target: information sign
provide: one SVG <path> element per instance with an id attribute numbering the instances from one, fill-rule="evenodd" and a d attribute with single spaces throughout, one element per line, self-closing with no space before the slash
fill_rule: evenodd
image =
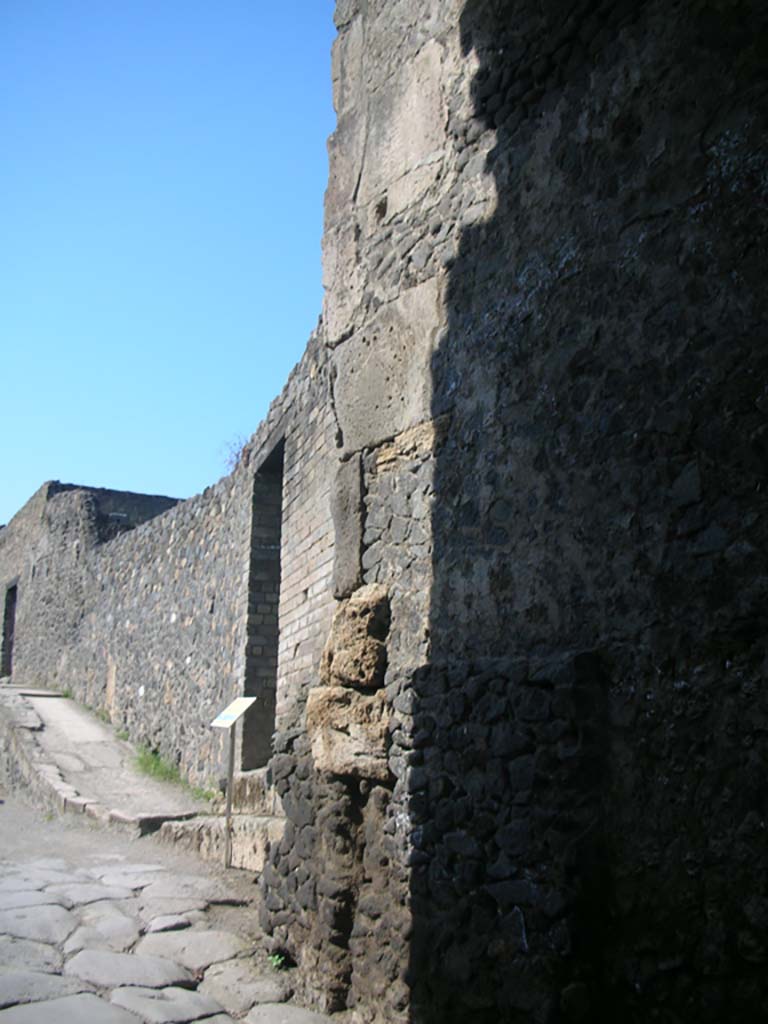
<path id="1" fill-rule="evenodd" d="M 228 706 L 212 721 L 211 726 L 215 728 L 230 729 L 239 719 L 252 705 L 258 699 L 255 697 L 238 697 Z"/>
<path id="2" fill-rule="evenodd" d="M 230 703 L 211 723 L 211 727 L 229 730 L 229 749 L 225 820 L 225 844 L 224 861 L 225 867 L 231 867 L 232 841 L 232 796 L 234 776 L 235 744 L 235 733 L 234 726 L 257 699 L 256 697 L 239 697 Z"/>

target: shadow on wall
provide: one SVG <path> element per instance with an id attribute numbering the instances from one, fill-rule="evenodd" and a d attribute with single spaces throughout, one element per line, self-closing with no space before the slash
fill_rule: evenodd
<path id="1" fill-rule="evenodd" d="M 629 1021 L 757 1020 L 765 1003 L 768 911 L 763 830 L 768 792 L 759 766 L 768 754 L 765 686 L 768 522 L 763 510 L 768 422 L 765 274 L 768 233 L 768 173 L 764 68 L 765 14 L 757 4 L 645 3 L 607 4 L 469 0 L 461 18 L 463 46 L 480 60 L 473 84 L 475 123 L 454 127 L 459 138 L 496 131 L 485 170 L 495 178 L 499 204 L 491 220 L 465 228 L 448 288 L 448 332 L 433 360 L 433 416 L 450 416 L 449 432 L 437 454 L 433 524 L 432 661 L 413 681 L 425 783 L 411 798 L 413 934 L 410 977 L 415 1022 Z"/>

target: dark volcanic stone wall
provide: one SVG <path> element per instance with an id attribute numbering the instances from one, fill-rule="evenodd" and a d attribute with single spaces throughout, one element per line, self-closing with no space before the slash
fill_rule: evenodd
<path id="1" fill-rule="evenodd" d="M 494 138 L 483 163 L 498 196 L 493 214 L 464 229 L 446 288 L 447 330 L 433 356 L 433 415 L 449 415 L 452 423 L 435 465 L 430 670 L 415 681 L 414 729 L 434 723 L 433 742 L 424 749 L 423 862 L 412 873 L 415 995 L 420 1019 L 458 1020 L 469 1003 L 475 1020 L 637 1020 L 758 1020 L 765 1008 L 765 851 L 759 848 L 766 812 L 766 607 L 765 442 L 767 201 L 765 9 L 755 4 L 639 4 L 581 5 L 472 3 L 461 12 L 463 49 L 480 60 L 471 85 L 473 116 L 448 122 L 453 139 Z"/>
<path id="2" fill-rule="evenodd" d="M 333 394 L 343 459 L 331 500 L 346 553 L 334 583 L 338 607 L 327 650 L 331 671 L 308 696 L 307 734 L 272 766 L 291 824 L 266 873 L 266 922 L 303 967 L 308 990 L 323 1006 L 352 1006 L 367 1020 L 508 1022 L 760 1020 L 766 1003 L 766 644 L 766 269 L 768 178 L 765 8 L 756 2 L 501 2 L 411 3 L 338 2 L 334 81 L 338 119 L 325 209 L 326 333 L 336 372 Z M 349 629 L 376 585 L 387 595 L 386 671 L 379 680 Z"/>

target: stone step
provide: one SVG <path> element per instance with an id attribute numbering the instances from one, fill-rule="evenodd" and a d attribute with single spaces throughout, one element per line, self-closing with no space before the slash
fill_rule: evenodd
<path id="1" fill-rule="evenodd" d="M 276 794 L 267 781 L 267 767 L 236 773 L 234 778 L 232 810 L 236 814 L 247 814 L 263 816 L 282 816 L 282 809 Z"/>
<path id="2" fill-rule="evenodd" d="M 281 841 L 285 824 L 285 818 L 273 816 L 238 814 L 232 817 L 232 867 L 260 873 L 264 867 L 268 845 Z M 197 855 L 204 859 L 223 864 L 225 848 L 225 820 L 223 816 L 200 816 L 182 821 L 168 821 L 161 826 L 157 834 L 161 841 Z"/>

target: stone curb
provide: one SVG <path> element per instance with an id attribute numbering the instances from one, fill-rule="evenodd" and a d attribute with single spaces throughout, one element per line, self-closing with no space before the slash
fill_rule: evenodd
<path id="1" fill-rule="evenodd" d="M 23 694 L 13 690 L 1 690 L 0 695 L 0 775 L 11 790 L 22 790 L 31 796 L 33 801 L 47 810 L 59 813 L 85 814 L 101 826 L 117 828 L 135 837 L 144 836 L 158 830 L 165 821 L 183 821 L 195 816 L 195 812 L 159 815 L 155 813 L 132 815 L 115 808 L 110 808 L 81 794 L 63 778 L 60 768 L 41 747 L 36 737 L 43 729 L 43 723 Z M 45 696 L 54 697 L 61 696 L 49 691 Z"/>

